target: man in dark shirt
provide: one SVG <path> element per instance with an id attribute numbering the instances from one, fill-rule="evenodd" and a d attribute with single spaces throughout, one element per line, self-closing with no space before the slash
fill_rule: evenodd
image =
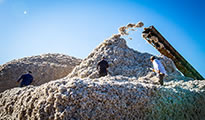
<path id="1" fill-rule="evenodd" d="M 27 74 L 23 74 L 17 81 L 17 82 L 21 81 L 20 86 L 21 87 L 23 87 L 31 84 L 33 80 L 33 76 L 30 74 L 33 72 L 30 71 L 29 70 Z M 22 78 L 22 82 L 21 80 Z"/>
<path id="2" fill-rule="evenodd" d="M 102 77 L 107 75 L 107 68 L 109 67 L 108 63 L 105 59 L 105 58 L 104 56 L 100 62 L 98 62 L 97 66 L 98 74 L 99 72 L 99 77 Z"/>

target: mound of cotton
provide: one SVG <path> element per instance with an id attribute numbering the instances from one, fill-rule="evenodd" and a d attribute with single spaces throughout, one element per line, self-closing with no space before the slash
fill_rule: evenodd
<path id="1" fill-rule="evenodd" d="M 5 90 L 8 89 L 18 86 L 18 83 L 16 82 L 20 76 L 21 75 L 25 73 L 29 70 L 32 71 L 33 76 L 34 78 L 33 85 L 40 85 L 44 83 L 64 77 L 71 72 L 73 68 L 81 62 L 81 60 L 73 57 L 61 54 L 42 54 L 44 55 L 33 56 L 11 61 L 5 64 L 0 66 L 0 92 Z"/>

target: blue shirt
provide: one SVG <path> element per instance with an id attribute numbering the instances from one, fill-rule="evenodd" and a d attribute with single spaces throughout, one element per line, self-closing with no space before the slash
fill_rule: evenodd
<path id="1" fill-rule="evenodd" d="M 153 61 L 153 65 L 154 69 L 158 75 L 158 72 L 156 71 L 160 71 L 160 73 L 168 74 L 166 72 L 166 71 L 164 67 L 160 61 L 161 60 L 154 59 Z"/>
<path id="2" fill-rule="evenodd" d="M 25 74 L 21 76 L 18 80 L 19 82 L 22 78 L 21 84 L 26 85 L 28 85 L 32 83 L 33 79 L 32 75 L 28 74 Z"/>
<path id="3" fill-rule="evenodd" d="M 109 66 L 107 61 L 103 60 L 101 60 L 97 65 L 97 69 L 99 69 L 99 72 L 102 73 L 107 73 L 107 69 Z"/>

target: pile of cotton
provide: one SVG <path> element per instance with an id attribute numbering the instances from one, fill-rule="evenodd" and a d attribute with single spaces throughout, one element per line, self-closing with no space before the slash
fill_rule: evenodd
<path id="1" fill-rule="evenodd" d="M 97 47 L 78 65 L 77 65 L 69 75 L 63 78 L 43 84 L 39 86 L 26 86 L 28 87 L 10 89 L 0 93 L 0 119 L 11 120 L 25 120 L 29 119 L 56 120 L 97 120 L 95 119 L 106 120 L 114 119 L 121 120 L 143 120 L 147 119 L 154 120 L 168 119 L 183 120 L 188 119 L 201 120 L 205 119 L 205 80 L 195 80 L 183 76 L 176 68 L 172 60 L 164 56 L 158 56 L 157 58 L 161 60 L 168 74 L 166 78 L 163 87 L 157 83 L 158 79 L 151 69 L 152 65 L 150 59 L 151 54 L 147 53 L 141 53 L 128 47 L 126 43 L 125 39 L 121 38 L 121 34 L 117 34 L 105 40 Z M 102 57 L 105 57 L 109 64 L 109 73 L 107 76 L 99 78 L 96 68 L 97 63 L 101 60 Z M 41 80 L 44 81 L 43 77 Z M 132 27 L 133 25 L 128 25 Z"/>
<path id="2" fill-rule="evenodd" d="M 91 120 L 100 119 L 105 119 L 103 120 L 112 119 L 156 119 L 154 120 L 163 119 L 205 119 L 205 96 L 204 91 L 205 85 L 205 81 L 201 81 L 197 80 L 184 82 L 185 81 L 172 81 L 168 82 L 163 86 L 154 83 L 153 79 L 136 79 L 136 77 L 127 77 L 120 75 L 117 76 L 108 76 L 94 79 L 86 78 L 65 78 L 47 83 L 37 87 L 31 86 L 20 88 L 16 88 L 9 90 L 7 90 L 0 94 L 0 119 L 10 120 L 11 119 L 25 120 L 30 119 L 49 119 L 53 120 L 76 119 L 93 119 Z"/>
<path id="3" fill-rule="evenodd" d="M 64 77 L 71 72 L 73 68 L 81 62 L 81 59 L 77 59 L 77 58 L 66 55 L 60 54 L 43 54 L 41 55 L 33 56 L 11 61 L 5 64 L 0 66 L 0 92 L 4 91 L 4 90 L 16 87 L 20 84 L 16 82 L 21 75 L 26 73 L 29 71 L 31 71 L 34 78 L 33 85 L 40 85 L 44 83 Z"/>
<path id="4" fill-rule="evenodd" d="M 150 58 L 152 55 L 148 53 L 142 53 L 132 49 L 127 46 L 126 41 L 126 40 L 117 35 L 113 35 L 113 36 L 105 40 L 96 48 L 91 52 L 89 56 L 82 61 L 80 65 L 76 66 L 72 72 L 67 76 L 71 78 L 74 77 L 86 78 L 84 77 L 93 78 L 97 78 L 98 76 L 97 67 L 96 69 L 97 63 L 102 59 L 100 58 L 105 57 L 109 64 L 109 75 L 113 76 L 117 75 L 121 75 L 129 77 L 135 77 L 137 78 L 145 76 L 152 73 L 152 63 L 150 62 Z M 158 59 L 160 59 L 164 65 L 167 72 L 167 73 L 172 76 L 167 77 L 167 80 L 173 79 L 177 77 L 183 77 L 180 73 L 176 68 L 172 60 L 164 56 L 159 56 Z"/>

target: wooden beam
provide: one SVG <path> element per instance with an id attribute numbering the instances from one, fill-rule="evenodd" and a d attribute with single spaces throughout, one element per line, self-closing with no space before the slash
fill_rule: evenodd
<path id="1" fill-rule="evenodd" d="M 184 75 L 185 76 L 193 78 L 199 80 L 203 80 L 204 78 L 195 70 L 193 66 L 186 61 L 182 55 L 180 55 L 174 47 L 158 32 L 154 26 L 150 26 L 150 27 L 144 29 L 144 31 L 142 33 L 142 37 L 149 43 L 154 47 L 162 54 L 173 60 L 178 70 L 180 70 Z"/>

